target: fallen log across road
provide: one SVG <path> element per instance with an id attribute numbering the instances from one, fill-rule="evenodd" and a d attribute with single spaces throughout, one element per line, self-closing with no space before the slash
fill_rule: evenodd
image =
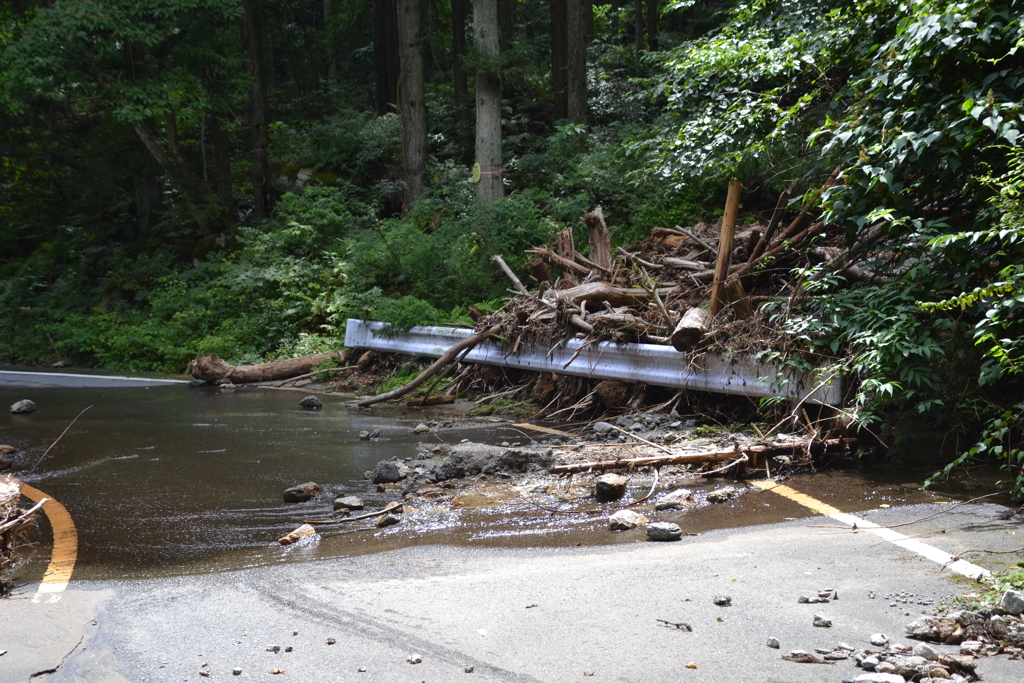
<path id="1" fill-rule="evenodd" d="M 849 450 L 856 446 L 858 439 L 853 437 L 824 440 L 809 440 L 780 445 L 761 444 L 732 450 L 657 456 L 579 463 L 553 466 L 549 471 L 554 474 L 564 474 L 617 469 L 631 469 L 641 467 L 686 464 L 696 465 L 730 460 L 745 455 L 756 465 L 759 458 L 800 453 L 809 451 L 813 454 Z"/>

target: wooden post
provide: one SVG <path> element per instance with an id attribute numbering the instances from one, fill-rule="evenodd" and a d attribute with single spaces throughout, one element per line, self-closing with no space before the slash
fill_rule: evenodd
<path id="1" fill-rule="evenodd" d="M 607 270 L 611 268 L 611 245 L 610 234 L 601 208 L 599 205 L 591 212 L 583 216 L 581 221 L 588 228 L 588 233 L 591 259 L 600 267 Z"/>
<path id="2" fill-rule="evenodd" d="M 671 335 L 671 343 L 680 352 L 690 352 L 698 344 L 706 333 L 711 329 L 712 317 L 707 310 L 700 308 L 690 308 L 684 314 Z"/>
<path id="3" fill-rule="evenodd" d="M 732 247 L 739 202 L 742 188 L 742 183 L 736 177 L 730 181 L 725 210 L 722 223 L 715 272 L 711 296 L 711 315 L 717 315 L 721 310 L 724 299 L 724 281 L 728 274 L 729 264 Z"/>

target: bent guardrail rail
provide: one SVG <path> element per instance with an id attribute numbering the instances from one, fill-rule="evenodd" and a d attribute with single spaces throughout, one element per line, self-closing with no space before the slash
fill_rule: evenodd
<path id="1" fill-rule="evenodd" d="M 800 372 L 771 363 L 758 363 L 753 357 L 725 354 L 704 354 L 697 359 L 670 346 L 643 344 L 619 344 L 604 342 L 589 345 L 573 359 L 583 341 L 572 339 L 553 348 L 523 345 L 513 355 L 499 341 L 486 341 L 471 350 L 462 360 L 468 362 L 600 379 L 642 382 L 657 386 L 758 397 L 779 396 L 790 400 L 838 406 L 842 400 L 840 380 L 823 381 L 810 372 Z M 470 329 L 426 326 L 415 327 L 406 332 L 382 335 L 386 323 L 348 319 L 345 341 L 346 347 L 438 358 L 452 345 L 474 334 Z"/>

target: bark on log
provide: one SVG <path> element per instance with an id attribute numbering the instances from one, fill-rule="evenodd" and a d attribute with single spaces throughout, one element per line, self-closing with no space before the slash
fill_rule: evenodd
<path id="1" fill-rule="evenodd" d="M 733 242 L 736 221 L 742 186 L 739 180 L 734 178 L 730 181 L 726 205 L 721 228 L 714 278 L 711 295 L 711 315 L 716 315 L 720 312 L 724 299 L 724 281 L 728 274 Z"/>
<path id="2" fill-rule="evenodd" d="M 332 359 L 340 359 L 340 352 L 330 352 L 268 362 L 264 364 L 233 366 L 213 354 L 208 356 L 201 354 L 190 362 L 190 373 L 194 378 L 213 383 L 222 380 L 228 380 L 234 383 L 251 383 L 286 379 L 311 372 L 315 366 Z"/>
<path id="3" fill-rule="evenodd" d="M 414 379 L 404 386 L 389 392 L 361 400 L 356 404 L 360 407 L 368 407 L 377 403 L 402 397 L 414 390 L 426 380 L 454 361 L 462 351 L 471 349 L 481 342 L 500 331 L 500 325 L 495 325 L 484 331 L 465 339 L 449 348 L 441 357 Z"/>
<path id="4" fill-rule="evenodd" d="M 557 252 L 561 257 L 570 261 L 574 261 L 576 254 L 574 243 L 573 233 L 571 228 L 566 228 L 556 234 L 556 239 L 555 248 Z"/>
<path id="5" fill-rule="evenodd" d="M 768 445 L 760 444 L 737 450 L 722 451 L 677 455 L 654 456 L 552 466 L 550 472 L 554 474 L 563 474 L 616 469 L 630 469 L 646 466 L 660 466 L 676 464 L 701 464 L 726 461 L 745 455 L 752 459 L 795 454 L 809 451 L 813 454 L 848 450 L 856 446 L 858 438 L 839 438 L 823 441 L 818 440 L 797 442 L 792 444 L 778 445 Z"/>
<path id="6" fill-rule="evenodd" d="M 695 271 L 702 271 L 706 269 L 707 264 L 695 261 L 674 257 L 664 257 L 661 262 L 666 266 Z"/>
<path id="7" fill-rule="evenodd" d="M 652 293 L 644 289 L 615 287 L 604 282 L 593 282 L 562 290 L 552 290 L 553 294 L 560 300 L 565 301 L 577 306 L 583 301 L 593 304 L 598 304 L 605 301 L 609 302 L 612 306 L 628 306 L 652 300 Z"/>
<path id="8" fill-rule="evenodd" d="M 687 310 L 677 325 L 670 338 L 673 347 L 682 352 L 690 352 L 697 346 L 705 334 L 710 330 L 713 317 L 708 310 L 694 307 Z"/>
<path id="9" fill-rule="evenodd" d="M 574 261 L 555 253 L 544 247 L 537 247 L 527 250 L 535 254 L 542 259 L 554 267 L 564 271 L 571 272 L 584 277 L 589 276 L 592 271 L 588 268 L 579 264 Z"/>
<path id="10" fill-rule="evenodd" d="M 742 320 L 746 320 L 753 316 L 754 311 L 749 298 L 746 294 L 740 279 L 734 278 L 726 281 L 725 286 L 725 291 L 726 297 L 737 319 Z"/>
<path id="11" fill-rule="evenodd" d="M 588 321 L 594 329 L 604 332 L 628 332 L 640 336 L 646 335 L 653 331 L 660 331 L 666 329 L 662 326 L 650 323 L 629 313 L 598 313 L 589 317 Z"/>
<path id="12" fill-rule="evenodd" d="M 590 259 L 600 267 L 606 270 L 611 268 L 611 243 L 610 234 L 603 213 L 602 209 L 599 205 L 591 212 L 583 216 L 581 220 L 586 226 L 588 230 L 590 253 Z"/>
<path id="13" fill-rule="evenodd" d="M 450 395 L 442 395 L 423 398 L 411 398 L 407 400 L 406 405 L 410 407 L 420 407 L 436 405 L 445 405 L 454 403 L 457 396 L 449 394 Z"/>

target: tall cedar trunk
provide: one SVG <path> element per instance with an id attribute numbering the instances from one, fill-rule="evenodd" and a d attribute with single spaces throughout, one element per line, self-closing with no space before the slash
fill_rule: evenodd
<path id="1" fill-rule="evenodd" d="M 407 211 L 423 192 L 423 172 L 425 168 L 427 149 L 426 113 L 425 109 L 422 49 L 419 0 L 398 0 L 397 8 L 398 12 L 399 51 L 401 68 L 399 82 L 398 100 L 401 125 L 402 161 L 406 188 L 403 199 L 403 212 Z"/>
<path id="2" fill-rule="evenodd" d="M 569 0 L 551 0 L 550 6 L 551 16 L 552 72 L 555 110 L 554 115 L 555 120 L 563 120 L 568 118 L 567 77 L 566 71 L 568 62 L 567 55 L 566 12 L 566 4 Z"/>
<path id="3" fill-rule="evenodd" d="M 635 38 L 635 47 L 637 55 L 644 51 L 644 23 L 643 0 L 634 0 L 634 16 Z"/>
<path id="4" fill-rule="evenodd" d="M 654 51 L 658 50 L 658 33 L 659 13 L 658 0 L 647 0 L 647 41 L 649 50 Z"/>
<path id="5" fill-rule="evenodd" d="M 250 117 L 253 165 L 252 172 L 253 198 L 253 216 L 255 220 L 265 219 L 270 214 L 266 189 L 269 166 L 267 149 L 269 145 L 268 123 L 269 113 L 264 58 L 262 27 L 257 0 L 242 0 L 243 12 L 240 20 L 242 42 L 249 56 L 249 68 L 251 80 L 250 97 Z"/>
<path id="6" fill-rule="evenodd" d="M 474 31 L 478 56 L 478 64 L 476 76 L 476 160 L 482 171 L 481 179 L 477 186 L 479 202 L 486 204 L 504 198 L 504 189 L 502 180 L 501 123 L 501 83 L 498 68 L 499 49 L 497 0 L 474 0 Z"/>
<path id="7" fill-rule="evenodd" d="M 586 123 L 587 113 L 586 47 L 584 36 L 585 25 L 584 14 L 585 0 L 566 0 L 566 23 L 567 67 L 567 118 L 571 123 L 580 124 Z"/>
<path id="8" fill-rule="evenodd" d="M 211 140 L 213 148 L 213 189 L 218 199 L 220 212 L 223 216 L 223 223 L 229 225 L 233 223 L 234 203 L 232 188 L 230 146 L 230 136 L 217 117 L 213 116 L 211 120 Z"/>
<path id="9" fill-rule="evenodd" d="M 393 106 L 398 102 L 398 84 L 400 68 L 398 52 L 395 48 L 398 42 L 397 8 L 395 0 L 375 0 L 374 11 L 374 60 L 376 80 L 376 102 L 377 114 L 382 115 L 394 111 Z"/>
<path id="10" fill-rule="evenodd" d="M 464 59 L 466 51 L 466 26 L 469 15 L 469 0 L 451 0 L 452 18 L 453 85 L 454 91 L 454 102 L 458 134 L 464 150 L 469 151 L 472 145 L 469 126 L 468 85 Z"/>

